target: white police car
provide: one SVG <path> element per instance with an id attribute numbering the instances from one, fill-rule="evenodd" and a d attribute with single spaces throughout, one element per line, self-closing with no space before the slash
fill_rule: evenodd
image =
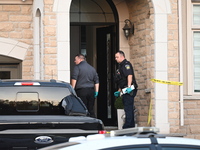
<path id="1" fill-rule="evenodd" d="M 111 131 L 110 134 L 103 134 L 89 135 L 86 137 L 80 136 L 82 137 L 75 137 L 70 139 L 69 142 L 44 148 L 40 150 L 48 150 L 52 149 L 57 150 L 55 149 L 64 150 L 117 150 L 196 150 L 200 149 L 200 140 L 176 137 L 168 137 L 164 135 L 158 134 L 155 132 L 159 132 L 158 128 L 146 127 L 137 127 L 139 128 L 134 128 L 119 130 Z"/>

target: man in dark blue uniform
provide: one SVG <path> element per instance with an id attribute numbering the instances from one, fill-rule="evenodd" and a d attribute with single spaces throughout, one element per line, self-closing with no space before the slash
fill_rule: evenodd
<path id="1" fill-rule="evenodd" d="M 125 59 L 125 55 L 123 51 L 118 51 L 115 55 L 115 59 L 119 65 L 119 66 L 116 72 L 116 82 L 118 86 L 118 91 L 117 91 L 113 94 L 117 97 L 119 97 L 121 92 L 123 94 L 122 96 L 122 100 L 124 105 L 125 115 L 125 122 L 123 126 L 123 128 L 128 128 L 135 127 L 134 114 L 134 97 L 135 97 L 137 93 L 137 89 L 138 85 L 137 85 L 135 77 L 133 68 L 130 62 Z"/>
<path id="2" fill-rule="evenodd" d="M 77 54 L 75 57 L 75 61 L 74 61 L 76 65 L 74 68 L 71 78 L 71 82 L 72 86 L 75 90 L 77 94 L 77 96 L 81 98 L 83 102 L 86 106 L 89 112 L 91 117 L 95 117 L 94 109 L 94 105 L 95 99 L 98 95 L 99 85 L 99 78 L 95 68 L 88 64 L 85 60 L 85 56 L 81 54 Z"/>

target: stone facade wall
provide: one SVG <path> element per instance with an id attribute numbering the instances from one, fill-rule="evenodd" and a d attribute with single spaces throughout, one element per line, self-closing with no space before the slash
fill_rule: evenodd
<path id="1" fill-rule="evenodd" d="M 56 29 L 56 24 L 57 26 L 56 19 L 56 14 L 57 13 L 53 12 L 53 6 L 54 0 L 44 0 L 44 21 L 43 19 L 44 27 L 44 64 L 44 79 L 57 79 L 57 46 Z"/>
<path id="2" fill-rule="evenodd" d="M 138 126 L 155 126 L 154 111 L 154 88 L 153 83 L 149 80 L 154 77 L 154 9 L 151 0 L 134 0 L 136 1 L 127 0 L 127 5 L 129 8 L 130 16 L 130 20 L 134 23 L 135 27 L 135 34 L 129 39 L 131 63 L 132 63 L 134 68 L 137 81 L 139 85 L 139 88 L 137 96 L 135 99 L 135 105 L 138 111 L 137 115 L 137 120 Z M 182 127 L 180 124 L 180 98 L 179 94 L 180 87 L 176 85 L 168 85 L 168 107 L 169 113 L 168 113 L 170 128 L 170 133 L 176 133 L 188 138 L 200 139 L 200 104 L 199 100 L 184 100 L 184 124 Z M 178 23 L 178 0 L 170 0 L 171 4 L 171 14 L 168 14 L 168 51 L 168 81 L 180 81 L 179 77 L 180 73 L 179 58 L 179 41 L 178 36 L 179 32 Z M 152 116 L 150 125 L 148 123 L 148 115 L 149 111 L 150 101 L 152 106 L 151 113 Z M 145 93 L 145 89 L 149 89 L 152 93 Z"/>
<path id="3" fill-rule="evenodd" d="M 135 29 L 135 34 L 129 37 L 130 53 L 130 60 L 133 65 L 137 82 L 139 86 L 137 95 L 135 99 L 135 104 L 137 111 L 137 120 L 138 126 L 155 126 L 154 111 L 154 84 L 149 80 L 154 77 L 154 9 L 151 0 L 126 0 L 130 15 L 130 20 L 134 23 Z M 32 5 L 0 5 L 0 37 L 2 37 L 16 40 L 30 45 L 25 58 L 22 64 L 22 79 L 34 79 L 33 58 L 33 22 Z M 179 90 L 179 86 L 173 85 L 168 85 L 168 100 L 170 131 L 172 133 L 179 133 L 186 134 L 186 137 L 200 139 L 200 104 L 199 100 L 184 100 L 184 126 L 180 126 L 180 113 Z M 43 26 L 43 33 L 44 39 L 41 39 L 44 48 L 43 53 L 44 75 L 44 79 L 57 79 L 57 43 L 56 32 L 57 24 L 56 19 L 56 14 L 53 10 L 53 6 L 54 0 L 44 0 L 44 9 L 42 22 Z M 178 25 L 178 0 L 170 0 L 171 4 L 171 14 L 168 14 L 168 80 L 173 81 L 179 81 L 179 76 L 180 72 L 179 68 Z M 152 108 L 151 112 L 152 116 L 151 123 L 148 125 L 148 117 L 150 106 L 150 101 Z M 144 89 L 148 89 L 151 93 L 146 93 Z"/>
<path id="4" fill-rule="evenodd" d="M 130 19 L 134 24 L 135 28 L 135 32 L 133 36 L 131 36 L 129 40 L 130 50 L 130 60 L 133 65 L 137 82 L 139 86 L 138 89 L 137 97 L 135 99 L 135 106 L 138 111 L 137 112 L 137 120 L 138 126 L 149 126 L 152 124 L 147 124 L 148 122 L 148 117 L 150 101 L 154 99 L 152 98 L 153 92 L 153 85 L 149 79 L 153 78 L 154 74 L 154 49 L 153 40 L 154 42 L 153 21 L 154 19 L 152 15 L 153 13 L 151 2 L 147 0 L 137 0 L 133 1 L 129 0 L 127 1 L 127 5 L 129 8 L 130 15 Z M 145 89 L 149 89 L 152 93 L 145 93 Z"/>
<path id="5" fill-rule="evenodd" d="M 178 1 L 176 0 L 171 0 L 171 11 L 172 13 L 168 15 L 168 80 L 171 81 L 180 81 L 179 76 L 180 72 L 179 67 L 179 59 L 178 34 Z M 180 114 L 179 91 L 179 86 L 175 85 L 168 85 L 168 94 L 169 108 L 168 106 L 169 112 L 170 133 L 180 133 L 179 129 L 180 129 Z"/>
<path id="6" fill-rule="evenodd" d="M 182 127 L 181 128 L 182 133 L 186 134 L 186 137 L 191 138 L 200 139 L 200 101 L 198 100 L 184 100 L 184 126 Z"/>
<path id="7" fill-rule="evenodd" d="M 32 5 L 0 5 L 0 37 L 13 39 L 19 41 L 19 42 L 23 42 L 30 45 L 29 49 L 28 49 L 26 57 L 22 64 L 22 78 L 25 79 L 32 79 L 33 77 L 33 49 L 32 45 L 33 41 L 33 26 L 32 21 L 33 23 L 32 14 Z"/>
<path id="8" fill-rule="evenodd" d="M 149 80 L 154 78 L 154 9 L 151 0 L 137 0 L 135 1 L 127 1 L 128 3 L 131 21 L 134 22 L 135 28 L 135 33 L 129 41 L 130 47 L 130 51 L 131 61 L 134 67 L 137 80 L 139 87 L 138 93 L 135 102 L 136 107 L 138 110 L 138 126 L 155 126 L 154 111 L 154 84 Z M 178 20 L 177 16 L 178 10 L 177 5 L 178 5 L 177 1 L 171 1 L 171 5 L 172 13 L 168 17 L 168 80 L 173 81 L 179 81 L 179 68 L 178 35 Z M 169 113 L 170 133 L 180 133 L 180 126 L 179 117 L 180 119 L 179 110 L 179 86 L 173 85 L 168 85 L 169 95 Z M 150 106 L 150 100 L 152 105 L 151 114 L 152 118 L 150 124 L 148 124 L 148 117 Z M 149 89 L 150 93 L 145 93 L 145 89 Z"/>
<path id="9" fill-rule="evenodd" d="M 27 52 L 25 60 L 22 63 L 22 78 L 25 79 L 33 79 L 34 77 L 34 68 L 33 45 L 33 18 L 35 14 L 33 14 L 32 9 L 33 5 L 0 5 L 0 37 L 8 38 L 16 40 L 20 42 L 23 42 L 30 45 L 30 46 Z M 40 50 L 44 57 L 43 56 L 43 61 L 41 66 L 45 66 L 40 70 L 44 70 L 44 79 L 53 79 L 51 78 L 57 79 L 57 55 L 56 22 L 56 15 L 53 11 L 53 6 L 54 0 L 44 0 L 44 12 L 41 12 L 44 16 L 42 20 L 41 20 L 44 28 L 42 33 L 45 39 L 41 39 L 41 44 L 43 44 L 44 50 Z"/>

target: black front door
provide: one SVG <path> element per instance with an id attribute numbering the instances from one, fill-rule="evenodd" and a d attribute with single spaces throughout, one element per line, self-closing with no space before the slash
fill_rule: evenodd
<path id="1" fill-rule="evenodd" d="M 116 39 L 115 34 L 116 36 L 116 30 L 114 26 L 109 26 L 107 27 L 97 28 L 97 70 L 99 77 L 100 85 L 99 89 L 99 93 L 97 101 L 97 117 L 103 121 L 105 125 L 116 125 L 116 111 L 114 107 L 114 101 L 115 99 L 113 95 L 115 88 L 114 80 L 113 78 L 115 67 L 115 61 L 114 56 L 116 49 Z"/>

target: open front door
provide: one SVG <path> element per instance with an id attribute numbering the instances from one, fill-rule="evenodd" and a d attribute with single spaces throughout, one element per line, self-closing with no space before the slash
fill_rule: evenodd
<path id="1" fill-rule="evenodd" d="M 114 85 L 115 87 L 113 76 L 115 68 L 115 61 L 114 56 L 116 48 L 116 39 L 115 34 L 116 36 L 115 27 L 113 26 L 108 26 L 110 27 L 97 28 L 97 70 L 99 77 L 100 85 L 99 89 L 99 93 L 97 103 L 97 117 L 103 121 L 105 125 L 116 125 L 116 111 L 114 107 L 114 103 L 115 97 L 114 99 L 113 93 L 115 89 Z"/>

